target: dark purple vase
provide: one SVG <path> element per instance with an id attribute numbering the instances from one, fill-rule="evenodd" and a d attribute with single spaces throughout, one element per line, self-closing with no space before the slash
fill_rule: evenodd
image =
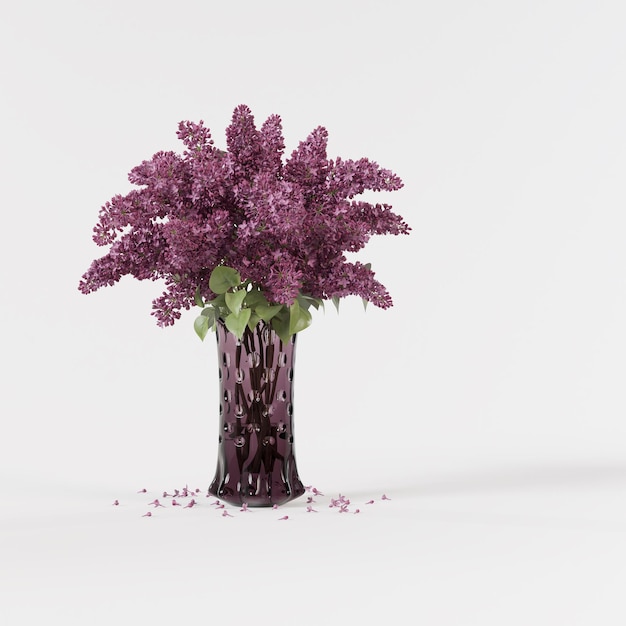
<path id="1" fill-rule="evenodd" d="M 252 332 L 248 327 L 240 341 L 228 330 L 220 319 L 217 325 L 217 336 L 220 389 L 220 431 L 216 474 L 208 491 L 221 500 L 235 505 L 262 506 L 280 505 L 302 495 L 305 490 L 298 476 L 294 451 L 293 422 L 293 379 L 296 335 L 292 336 L 289 344 L 284 344 L 268 324 L 261 321 Z"/>

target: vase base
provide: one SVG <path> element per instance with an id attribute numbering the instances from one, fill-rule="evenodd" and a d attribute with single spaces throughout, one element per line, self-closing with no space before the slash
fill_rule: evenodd
<path id="1" fill-rule="evenodd" d="M 209 493 L 218 499 L 229 504 L 240 506 L 244 505 L 257 508 L 262 507 L 271 507 L 275 505 L 280 506 L 305 494 L 305 489 L 301 482 L 287 486 L 283 484 L 275 485 L 271 492 L 265 490 L 261 493 L 257 493 L 257 490 L 250 488 L 248 492 L 242 490 L 240 486 L 236 489 L 230 487 L 225 484 L 220 485 L 215 479 L 208 489 Z"/>

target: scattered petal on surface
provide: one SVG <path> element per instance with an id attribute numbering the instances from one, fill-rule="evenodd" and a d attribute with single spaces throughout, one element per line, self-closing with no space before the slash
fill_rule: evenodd
<path id="1" fill-rule="evenodd" d="M 148 512 L 141 517 L 151 517 L 152 515 L 152 513 L 150 512 Z"/>
<path id="2" fill-rule="evenodd" d="M 136 492 L 139 493 L 147 493 L 147 490 L 144 488 L 138 491 Z"/>
<path id="3" fill-rule="evenodd" d="M 278 505 L 276 504 L 274 504 L 272 508 L 273 510 L 277 510 L 278 509 Z"/>
<path id="4" fill-rule="evenodd" d="M 317 488 L 312 488 L 312 493 L 317 496 L 323 496 L 324 494 L 320 492 Z"/>
<path id="5" fill-rule="evenodd" d="M 278 521 L 288 520 L 289 519 L 288 515 L 286 515 L 280 518 L 278 518 Z"/>
<path id="6" fill-rule="evenodd" d="M 309 496 L 306 501 L 308 505 L 309 504 L 317 502 L 313 499 L 314 498 Z"/>
<path id="7" fill-rule="evenodd" d="M 373 504 L 374 502 L 374 500 L 369 500 L 369 501 L 364 504 Z"/>
<path id="8" fill-rule="evenodd" d="M 113 504 L 114 506 L 118 506 L 119 505 L 119 501 L 117 499 L 115 500 L 114 500 Z"/>
<path id="9" fill-rule="evenodd" d="M 192 508 L 195 504 L 196 506 L 196 501 L 193 499 L 189 500 L 191 501 L 183 508 Z"/>
<path id="10" fill-rule="evenodd" d="M 357 514 L 360 513 L 360 509 L 357 508 L 353 513 L 353 514 Z"/>
<path id="11" fill-rule="evenodd" d="M 182 506 L 174 499 L 172 499 L 172 506 Z"/>
<path id="12" fill-rule="evenodd" d="M 222 515 L 224 517 L 233 517 L 227 510 L 223 510 Z"/>
<path id="13" fill-rule="evenodd" d="M 384 494 L 383 494 L 381 499 L 384 500 L 390 500 L 392 499 L 388 497 Z"/>
<path id="14" fill-rule="evenodd" d="M 239 510 L 242 512 L 250 512 L 248 508 L 248 507 L 247 503 L 243 503 L 242 508 Z"/>
<path id="15" fill-rule="evenodd" d="M 306 511 L 309 512 L 315 512 L 317 513 L 318 511 L 314 509 L 312 508 L 314 507 L 308 506 L 307 505 Z"/>

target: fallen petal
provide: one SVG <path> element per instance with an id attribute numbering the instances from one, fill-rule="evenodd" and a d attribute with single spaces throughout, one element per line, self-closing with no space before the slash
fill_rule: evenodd
<path id="1" fill-rule="evenodd" d="M 141 517 L 151 517 L 152 515 L 152 513 L 150 512 L 148 512 Z"/>
<path id="2" fill-rule="evenodd" d="M 119 501 L 117 499 L 115 500 L 114 500 L 113 504 L 114 506 L 118 506 L 119 505 Z"/>
<path id="3" fill-rule="evenodd" d="M 288 520 L 289 519 L 288 515 L 286 515 L 278 519 L 278 521 Z"/>

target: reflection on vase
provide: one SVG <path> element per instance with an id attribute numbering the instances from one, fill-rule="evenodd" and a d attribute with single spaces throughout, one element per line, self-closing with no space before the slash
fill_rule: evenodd
<path id="1" fill-rule="evenodd" d="M 261 321 L 252 332 L 248 327 L 240 341 L 228 330 L 220 319 L 217 326 L 220 391 L 220 432 L 216 475 L 209 488 L 209 492 L 218 498 L 232 504 L 246 504 L 250 506 L 268 506 L 283 504 L 303 494 L 305 490 L 298 476 L 294 452 L 293 423 L 293 379 L 296 335 L 292 336 L 289 344 L 284 344 L 268 324 Z"/>

